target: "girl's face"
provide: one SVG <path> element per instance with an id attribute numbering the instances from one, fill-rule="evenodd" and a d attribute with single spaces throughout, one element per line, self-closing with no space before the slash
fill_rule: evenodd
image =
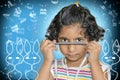
<path id="1" fill-rule="evenodd" d="M 78 24 L 72 24 L 74 25 L 63 26 L 63 27 L 60 32 L 58 36 L 58 41 L 61 42 L 76 42 L 83 41 L 87 42 L 88 41 L 87 38 L 85 38 L 84 32 L 80 25 Z M 78 45 L 71 44 L 67 45 L 61 45 L 59 46 L 61 51 L 66 58 L 71 61 L 76 61 L 83 58 L 85 56 L 86 52 L 86 45 Z"/>

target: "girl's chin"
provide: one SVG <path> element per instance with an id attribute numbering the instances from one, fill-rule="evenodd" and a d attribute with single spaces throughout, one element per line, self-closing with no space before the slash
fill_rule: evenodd
<path id="1" fill-rule="evenodd" d="M 79 60 L 79 58 L 75 57 L 66 57 L 68 61 L 75 62 Z"/>

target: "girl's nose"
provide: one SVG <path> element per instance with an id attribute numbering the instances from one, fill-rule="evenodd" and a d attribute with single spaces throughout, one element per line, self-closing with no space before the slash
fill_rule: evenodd
<path id="1" fill-rule="evenodd" d="M 71 45 L 68 45 L 68 48 L 70 52 L 74 52 L 75 51 L 75 47 L 77 46 L 73 45 L 69 44 Z"/>

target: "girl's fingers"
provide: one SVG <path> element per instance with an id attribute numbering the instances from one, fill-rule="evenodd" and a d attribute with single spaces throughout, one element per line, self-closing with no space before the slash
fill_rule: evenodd
<path id="1" fill-rule="evenodd" d="M 53 51 L 54 50 L 58 50 L 56 47 L 52 46 L 53 47 L 48 48 Z"/>
<path id="2" fill-rule="evenodd" d="M 86 52 L 90 54 L 90 50 L 87 49 Z"/>
<path id="3" fill-rule="evenodd" d="M 86 52 L 91 53 L 99 52 L 101 49 L 100 43 L 99 45 L 96 41 L 92 41 L 88 43 L 87 47 Z"/>
<path id="4" fill-rule="evenodd" d="M 51 44 L 53 43 L 46 45 L 44 48 L 50 49 L 52 47 L 56 47 L 55 44 Z"/>
<path id="5" fill-rule="evenodd" d="M 42 47 L 41 45 L 41 49 L 44 53 L 44 51 L 47 52 L 45 51 L 50 51 L 50 52 L 54 50 L 57 50 L 55 43 L 56 42 L 46 41 L 43 45 Z"/>
<path id="6" fill-rule="evenodd" d="M 56 46 L 54 45 L 56 44 L 48 44 L 50 45 L 46 45 L 45 48 L 44 46 L 42 50 L 43 54 L 49 55 L 51 55 L 47 53 L 52 53 L 53 50 L 57 50 Z"/>
<path id="7" fill-rule="evenodd" d="M 88 45 L 87 50 L 92 51 L 98 51 L 102 48 L 95 46 L 96 47 L 91 46 L 89 46 Z"/>
<path id="8" fill-rule="evenodd" d="M 41 49 L 42 49 L 46 46 L 50 44 L 54 44 L 54 42 L 49 40 L 44 40 L 46 41 L 43 41 L 41 45 Z"/>
<path id="9" fill-rule="evenodd" d="M 87 50 L 94 50 L 94 48 L 92 47 L 87 47 Z"/>
<path id="10" fill-rule="evenodd" d="M 87 47 L 91 47 L 94 48 L 94 49 L 102 47 L 97 43 L 98 42 L 92 41 L 88 43 Z"/>
<path id="11" fill-rule="evenodd" d="M 45 40 L 42 40 L 41 43 L 40 48 L 45 42 Z"/>

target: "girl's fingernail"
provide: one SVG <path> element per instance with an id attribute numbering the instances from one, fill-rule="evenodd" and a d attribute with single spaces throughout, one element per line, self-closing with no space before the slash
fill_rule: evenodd
<path id="1" fill-rule="evenodd" d="M 54 43 L 56 43 L 56 40 L 53 40 Z"/>

